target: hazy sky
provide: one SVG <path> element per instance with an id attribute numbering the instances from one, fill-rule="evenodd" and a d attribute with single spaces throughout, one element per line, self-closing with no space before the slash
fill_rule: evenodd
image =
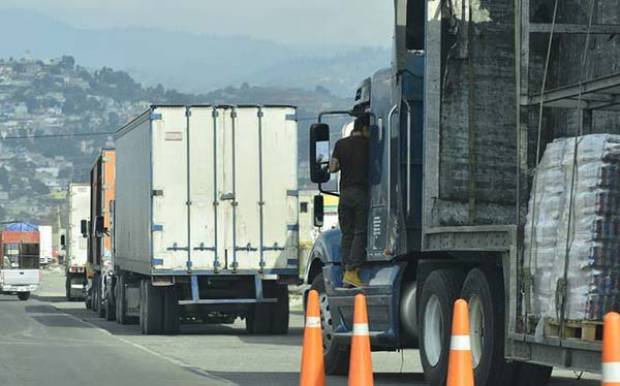
<path id="1" fill-rule="evenodd" d="M 174 30 L 221 35 L 247 35 L 257 38 L 295 44 L 330 44 L 353 46 L 389 46 L 392 34 L 393 0 L 165 0 L 0 0 L 0 8 L 15 8 L 33 10 L 74 26 L 87 28 L 148 27 L 156 26 Z"/>

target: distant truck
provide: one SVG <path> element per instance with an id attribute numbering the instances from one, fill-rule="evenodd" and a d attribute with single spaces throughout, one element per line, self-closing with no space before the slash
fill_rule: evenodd
<path id="1" fill-rule="evenodd" d="M 288 332 L 289 312 L 287 284 L 298 282 L 298 234 L 297 137 L 296 107 L 290 106 L 245 106 L 154 106 L 119 130 L 116 135 L 116 189 L 114 227 L 114 297 L 117 322 L 126 323 L 138 319 L 143 334 L 175 333 L 183 320 L 210 322 L 232 322 L 238 317 L 245 318 L 249 333 L 283 334 Z"/>
<path id="2" fill-rule="evenodd" d="M 113 248 L 112 239 L 112 219 L 115 194 L 115 150 L 105 148 L 101 152 L 90 171 L 90 215 L 91 221 L 88 232 L 87 274 L 91 280 L 87 298 L 88 306 L 101 317 L 111 320 L 115 318 L 114 305 L 112 301 L 113 266 L 112 255 Z"/>
<path id="3" fill-rule="evenodd" d="M 53 260 L 52 235 L 52 227 L 47 225 L 41 225 L 38 227 L 39 233 L 39 257 L 40 265 L 49 265 Z"/>
<path id="4" fill-rule="evenodd" d="M 0 267 L 0 294 L 16 294 L 20 300 L 27 300 L 32 292 L 38 289 L 40 281 L 39 262 L 39 231 L 35 225 L 20 223 L 8 224 L 0 234 L 0 253 L 2 260 Z"/>
<path id="5" fill-rule="evenodd" d="M 65 275 L 66 279 L 65 284 L 67 300 L 72 300 L 84 298 L 85 285 L 87 282 L 85 272 L 85 267 L 87 259 L 87 241 L 84 235 L 87 233 L 89 217 L 90 189 L 89 185 L 85 183 L 71 183 L 68 188 L 67 197 L 67 214 L 65 227 L 66 231 L 64 238 L 61 235 L 61 243 L 64 247 L 65 251 Z"/>

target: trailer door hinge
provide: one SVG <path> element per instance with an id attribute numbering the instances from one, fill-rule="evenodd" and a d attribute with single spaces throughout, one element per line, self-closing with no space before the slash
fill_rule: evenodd
<path id="1" fill-rule="evenodd" d="M 152 196 L 163 196 L 163 190 L 159 189 L 157 190 L 153 190 L 152 192 Z"/>

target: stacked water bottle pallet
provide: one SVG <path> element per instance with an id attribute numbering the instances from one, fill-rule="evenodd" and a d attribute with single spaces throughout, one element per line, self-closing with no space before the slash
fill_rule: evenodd
<path id="1" fill-rule="evenodd" d="M 558 139 L 548 145 L 536 172 L 533 193 L 530 198 L 528 215 L 525 233 L 525 260 L 532 276 L 533 310 L 540 317 L 578 321 L 587 320 L 600 320 L 607 311 L 620 309 L 620 135 L 593 134 L 575 138 Z M 562 314 L 562 303 L 565 309 Z"/>

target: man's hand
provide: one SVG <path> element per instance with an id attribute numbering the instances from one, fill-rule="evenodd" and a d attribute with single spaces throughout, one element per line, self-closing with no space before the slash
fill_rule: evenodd
<path id="1" fill-rule="evenodd" d="M 340 166 L 339 162 L 337 158 L 331 158 L 329 162 L 329 166 L 328 169 L 329 173 L 335 173 L 339 171 L 340 171 Z"/>

